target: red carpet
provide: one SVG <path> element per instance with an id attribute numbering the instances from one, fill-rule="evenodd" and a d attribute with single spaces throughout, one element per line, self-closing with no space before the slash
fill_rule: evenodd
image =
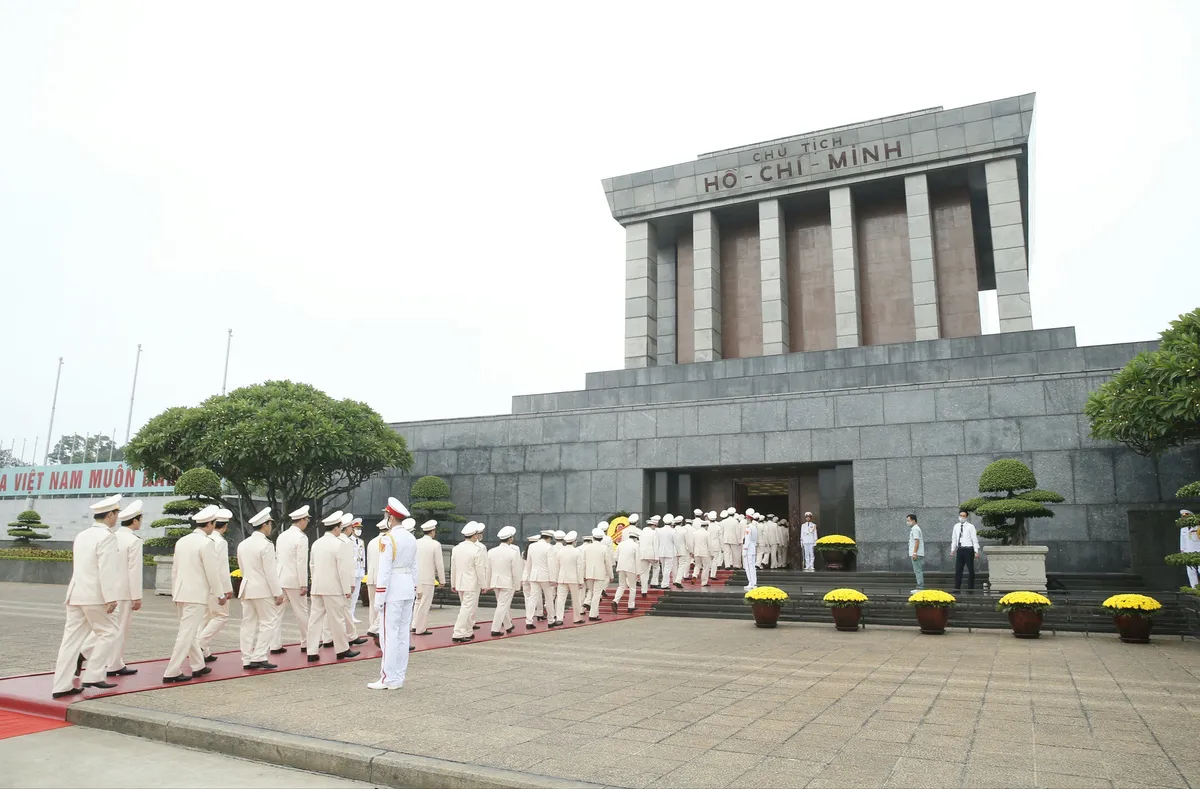
<path id="1" fill-rule="evenodd" d="M 0 740 L 69 726 L 72 725 L 62 720 L 55 720 L 45 717 L 0 710 Z"/>
<path id="2" fill-rule="evenodd" d="M 286 653 L 268 657 L 279 668 L 267 671 L 242 669 L 239 650 L 218 653 L 218 660 L 208 664 L 213 672 L 189 682 L 165 684 L 161 682 L 168 658 L 130 663 L 140 673 L 132 676 L 107 678 L 119 687 L 111 689 L 85 689 L 83 693 L 56 699 L 51 696 L 53 672 L 0 678 L 0 713 L 19 713 L 22 717 L 35 716 L 51 722 L 64 722 L 68 706 L 76 701 L 253 676 L 379 658 L 382 654 L 370 638 L 367 643 L 353 648 L 361 653 L 356 657 L 343 661 L 336 660 L 333 648 L 321 649 L 319 661 L 310 662 L 297 645 L 289 645 Z M 514 629 L 511 634 L 495 637 L 490 634 L 491 609 L 479 609 L 479 628 L 470 644 L 528 635 L 551 633 L 567 629 L 635 618 L 644 615 L 663 594 L 662 590 L 651 590 L 648 598 L 639 598 L 637 610 L 631 614 L 622 609 L 617 615 L 611 612 L 611 597 L 614 587 L 609 586 L 610 597 L 602 602 L 599 622 L 586 621 L 577 625 L 567 619 L 562 628 L 551 630 L 541 621 L 534 630 L 526 629 L 524 618 L 513 617 Z M 412 636 L 411 643 L 417 647 L 415 652 L 467 645 L 452 643 L 452 626 L 433 627 L 431 636 Z M 731 573 L 722 570 L 712 584 L 723 585 Z M 685 591 L 700 591 L 699 584 L 684 583 Z"/>

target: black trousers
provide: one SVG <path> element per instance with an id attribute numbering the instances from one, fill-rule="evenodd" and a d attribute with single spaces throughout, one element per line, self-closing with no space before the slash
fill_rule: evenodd
<path id="1" fill-rule="evenodd" d="M 968 589 L 974 590 L 975 586 L 975 554 L 972 548 L 968 547 L 960 547 L 955 554 L 955 577 L 954 588 L 956 592 L 961 589 L 964 565 L 967 569 L 968 577 Z"/>

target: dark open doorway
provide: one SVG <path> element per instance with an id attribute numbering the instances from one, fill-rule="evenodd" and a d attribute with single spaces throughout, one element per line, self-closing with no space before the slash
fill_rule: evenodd
<path id="1" fill-rule="evenodd" d="M 786 477 L 779 479 L 742 479 L 735 482 L 735 505 L 740 512 L 750 508 L 765 515 L 776 515 L 782 518 L 788 518 L 789 506 L 789 481 Z"/>

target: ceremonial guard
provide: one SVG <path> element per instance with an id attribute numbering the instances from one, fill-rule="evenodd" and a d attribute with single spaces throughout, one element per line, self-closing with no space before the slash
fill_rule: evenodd
<path id="1" fill-rule="evenodd" d="M 641 586 L 641 597 L 646 598 L 650 587 L 657 585 L 654 577 L 657 566 L 657 528 L 658 516 L 652 516 L 647 521 L 645 530 L 639 532 L 638 555 L 638 570 Z"/>
<path id="2" fill-rule="evenodd" d="M 617 562 L 616 566 L 618 582 L 612 606 L 613 613 L 617 613 L 622 596 L 628 590 L 628 604 L 627 611 L 633 612 L 636 608 L 636 602 L 639 560 L 639 548 L 640 532 L 635 527 L 631 526 L 626 528 L 617 547 Z"/>
<path id="3" fill-rule="evenodd" d="M 732 507 L 725 510 L 722 514 L 722 520 L 720 524 L 722 543 L 722 557 L 726 568 L 741 568 L 741 548 L 742 538 L 741 525 L 735 516 L 736 512 Z"/>
<path id="4" fill-rule="evenodd" d="M 350 524 L 350 530 L 346 537 L 354 547 L 354 562 L 355 572 L 353 588 L 350 600 L 349 612 L 350 622 L 354 624 L 362 623 L 355 614 L 361 594 L 362 580 L 366 571 L 366 551 L 364 542 L 361 538 L 362 526 L 362 518 L 353 518 Z"/>
<path id="5" fill-rule="evenodd" d="M 229 566 L 229 550 L 225 535 L 229 523 L 232 518 L 232 512 L 226 508 L 217 509 L 217 515 L 212 533 L 208 536 L 222 569 L 222 588 L 226 602 L 233 598 L 233 592 Z M 227 623 L 230 609 L 230 605 L 219 605 L 214 602 L 209 605 L 198 639 L 205 662 L 213 662 L 218 658 L 212 654 L 211 643 Z"/>
<path id="6" fill-rule="evenodd" d="M 117 539 L 111 530 L 117 523 L 121 496 L 115 495 L 91 505 L 93 525 L 79 533 L 73 541 L 73 572 L 65 597 L 66 620 L 57 660 L 51 695 L 55 698 L 81 693 L 84 687 L 113 688 L 114 684 L 105 682 L 105 672 L 119 634 L 118 626 L 113 616 L 121 593 L 122 569 Z M 90 634 L 95 636 L 92 652 L 92 659 L 82 677 L 83 687 L 74 687 L 74 676 L 82 661 L 81 649 Z"/>
<path id="7" fill-rule="evenodd" d="M 379 543 L 388 530 L 388 523 L 386 517 L 377 524 L 378 534 L 368 544 L 365 550 L 366 578 L 369 606 L 368 634 L 378 640 L 379 628 L 379 614 L 375 604 L 375 593 L 379 552 Z"/>
<path id="8" fill-rule="evenodd" d="M 697 522 L 699 529 L 693 539 L 693 549 L 696 573 L 700 580 L 700 586 L 708 586 L 712 573 L 712 566 L 710 544 L 708 529 L 709 521 L 702 517 Z"/>
<path id="9" fill-rule="evenodd" d="M 214 530 L 219 509 L 209 504 L 191 517 L 197 527 L 189 534 L 179 539 L 175 546 L 173 566 L 173 598 L 179 617 L 179 628 L 172 655 L 164 673 L 163 683 L 182 682 L 210 673 L 199 643 L 198 634 L 211 605 L 225 606 L 232 595 L 231 588 L 227 596 L 225 584 L 229 572 L 227 559 L 222 565 L 210 536 Z M 184 660 L 190 661 L 191 675 L 183 674 Z"/>
<path id="10" fill-rule="evenodd" d="M 1195 525 L 1181 527 L 1180 532 L 1180 552 L 1185 553 L 1200 552 L 1200 533 Z M 1187 565 L 1186 569 L 1190 588 L 1196 588 L 1199 584 L 1197 567 Z M 1194 516 L 1192 511 L 1185 509 L 1180 511 L 1181 518 L 1186 518 Z"/>
<path id="11" fill-rule="evenodd" d="M 511 526 L 505 526 L 498 533 L 500 544 L 487 552 L 489 583 L 490 587 L 495 590 L 496 606 L 490 632 L 493 637 L 513 632 L 514 626 L 511 616 L 511 604 L 523 574 L 523 563 L 519 549 L 512 543 L 517 530 Z"/>
<path id="12" fill-rule="evenodd" d="M 789 561 L 788 554 L 790 549 L 791 533 L 787 519 L 780 519 L 778 524 L 779 528 L 779 542 L 777 546 L 778 558 L 778 567 L 783 568 L 787 568 Z"/>
<path id="13" fill-rule="evenodd" d="M 585 568 L 583 555 L 575 545 L 577 534 L 573 531 L 565 534 L 563 546 L 556 556 L 557 574 L 557 584 L 555 602 L 555 621 L 550 623 L 550 627 L 563 626 L 568 593 L 570 594 L 573 612 L 573 623 L 580 625 L 584 620 L 581 614 L 584 606 L 582 595 Z"/>
<path id="14" fill-rule="evenodd" d="M 411 521 L 415 525 L 406 508 L 396 498 L 389 498 L 385 511 L 389 529 L 379 544 L 379 561 L 377 572 L 375 606 L 380 609 L 381 631 L 380 646 L 383 652 L 379 680 L 368 684 L 368 688 L 375 690 L 390 690 L 402 687 L 405 679 L 410 649 L 410 630 L 416 594 L 415 580 L 418 572 L 418 542 L 411 533 L 412 526 L 405 528 L 393 528 L 398 524 Z"/>
<path id="15" fill-rule="evenodd" d="M 532 588 L 529 579 L 531 565 L 528 552 L 530 547 L 541 539 L 538 534 L 527 536 L 527 546 L 523 560 L 521 585 L 525 607 L 526 621 L 527 625 L 532 622 L 539 612 L 531 612 L 532 596 Z"/>
<path id="16" fill-rule="evenodd" d="M 539 611 L 545 611 L 548 617 L 554 604 L 551 594 L 549 567 L 549 560 L 552 547 L 553 531 L 541 531 L 539 540 L 531 544 L 527 551 L 527 563 L 530 592 L 525 598 L 526 608 L 526 629 L 535 629 Z"/>
<path id="17" fill-rule="evenodd" d="M 721 564 L 722 556 L 722 546 L 720 528 L 716 512 L 709 512 L 706 517 L 708 524 L 707 531 L 709 555 L 710 555 L 710 580 L 716 577 L 718 568 Z"/>
<path id="18" fill-rule="evenodd" d="M 760 540 L 757 553 L 757 569 L 764 569 L 774 553 L 774 525 L 770 518 L 759 523 L 760 528 L 760 532 L 759 536 Z"/>
<path id="19" fill-rule="evenodd" d="M 323 628 L 328 631 L 333 642 L 338 660 L 357 656 L 359 652 L 351 650 L 347 633 L 347 615 L 346 598 L 350 592 L 349 581 L 354 568 L 347 565 L 348 558 L 343 543 L 339 538 L 343 512 L 337 511 L 322 520 L 323 535 L 313 543 L 311 551 L 311 566 L 310 609 L 308 627 L 307 656 L 310 663 L 319 660 L 320 639 Z"/>
<path id="20" fill-rule="evenodd" d="M 548 563 L 550 586 L 550 595 L 547 602 L 547 611 L 550 621 L 554 621 L 553 609 L 557 598 L 557 588 L 558 568 L 557 555 L 561 551 L 566 532 L 557 529 L 553 534 L 554 541 L 549 554 Z"/>
<path id="21" fill-rule="evenodd" d="M 277 537 L 276 546 L 280 585 L 299 627 L 301 649 L 305 649 L 308 639 L 309 602 L 307 598 L 309 570 L 309 541 L 305 531 L 310 519 L 310 505 L 305 505 L 290 513 L 291 526 Z M 282 625 L 283 613 L 282 608 L 276 615 L 270 654 L 280 654 L 287 651 L 282 644 Z"/>
<path id="22" fill-rule="evenodd" d="M 601 523 L 592 532 L 592 541 L 584 547 L 583 554 L 584 563 L 585 597 L 589 605 L 589 617 L 593 622 L 600 619 L 599 612 L 603 593 L 612 578 L 613 567 L 611 551 L 603 542 L 605 524 Z"/>
<path id="23" fill-rule="evenodd" d="M 452 587 L 460 596 L 460 607 L 451 640 L 458 643 L 474 640 L 475 621 L 480 593 L 488 588 L 488 569 L 487 552 L 479 542 L 483 529 L 482 523 L 470 522 L 461 531 L 465 539 L 452 549 L 450 572 Z"/>
<path id="24" fill-rule="evenodd" d="M 123 676 L 137 674 L 137 669 L 129 668 L 124 661 L 124 651 L 133 612 L 140 609 L 142 600 L 142 573 L 143 551 L 142 541 L 137 531 L 141 528 L 143 501 L 136 500 L 117 515 L 119 525 L 112 530 L 117 540 L 119 563 L 122 569 L 120 576 L 118 605 L 115 615 L 118 631 L 118 636 L 112 647 L 107 663 L 107 676 Z M 98 637 L 93 633 L 88 635 L 81 653 L 86 658 L 90 658 Z"/>
<path id="25" fill-rule="evenodd" d="M 269 662 L 268 654 L 275 621 L 285 597 L 280 583 L 275 546 L 268 540 L 274 525 L 270 508 L 264 508 L 247 522 L 254 530 L 250 536 L 240 542 L 237 548 L 238 565 L 243 577 L 238 592 L 242 613 L 239 637 L 242 665 L 248 669 L 276 669 L 277 665 Z"/>
<path id="26" fill-rule="evenodd" d="M 662 517 L 662 526 L 657 531 L 656 537 L 658 558 L 661 566 L 661 589 L 669 589 L 675 574 L 676 553 L 675 542 L 674 516 L 669 513 Z"/>
<path id="27" fill-rule="evenodd" d="M 437 520 L 430 520 L 421 525 L 423 536 L 417 542 L 417 565 L 416 608 L 411 627 L 417 635 L 429 635 L 433 632 L 427 629 L 427 622 L 435 591 L 435 582 L 444 586 L 446 582 L 445 565 L 442 545 L 435 539 Z"/>
<path id="28" fill-rule="evenodd" d="M 758 539 L 758 528 L 755 522 L 755 512 L 751 509 L 747 509 L 746 513 L 747 519 L 743 532 L 742 547 L 742 562 L 747 576 L 748 582 L 745 588 L 747 591 L 753 589 L 757 586 L 757 576 L 756 555 Z"/>
<path id="29" fill-rule="evenodd" d="M 811 512 L 805 512 L 803 523 L 800 530 L 800 539 L 803 551 L 804 565 L 804 572 L 815 572 L 815 545 L 818 538 L 818 531 Z"/>
<path id="30" fill-rule="evenodd" d="M 674 534 L 675 556 L 675 562 L 672 582 L 675 587 L 683 589 L 682 579 L 689 573 L 691 559 L 690 554 L 692 549 L 691 542 L 690 528 L 685 521 L 684 516 L 677 516 L 675 520 Z"/>
<path id="31" fill-rule="evenodd" d="M 352 591 L 348 595 L 350 604 L 347 608 L 343 621 L 346 630 L 347 640 L 351 646 L 367 642 L 365 637 L 359 638 L 355 624 L 356 620 L 353 616 L 354 594 L 361 575 L 357 573 L 356 546 L 350 538 L 355 518 L 352 513 L 342 513 L 338 537 L 343 555 L 345 572 L 344 586 Z M 328 633 L 322 633 L 322 646 L 329 646 Z"/>

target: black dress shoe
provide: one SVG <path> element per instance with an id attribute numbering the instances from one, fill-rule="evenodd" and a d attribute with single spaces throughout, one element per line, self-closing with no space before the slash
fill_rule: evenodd
<path id="1" fill-rule="evenodd" d="M 311 654 L 307 656 L 308 662 L 315 662 L 321 659 L 318 654 Z"/>
<path id="2" fill-rule="evenodd" d="M 618 612 L 618 605 L 615 601 L 611 603 L 611 607 L 612 611 L 614 614 Z"/>
<path id="3" fill-rule="evenodd" d="M 414 635 L 423 636 L 432 635 L 432 631 L 430 630 L 425 630 L 425 631 L 418 633 Z"/>
<path id="4" fill-rule="evenodd" d="M 164 677 L 162 681 L 164 683 L 178 683 L 190 681 L 193 677 L 183 674 L 172 677 Z"/>
<path id="5" fill-rule="evenodd" d="M 330 642 L 325 642 L 320 644 L 321 649 L 322 648 L 326 648 L 334 646 L 334 642 L 332 641 L 328 641 Z"/>
<path id="6" fill-rule="evenodd" d="M 77 659 L 76 667 L 75 672 L 75 676 L 79 676 L 81 674 L 83 665 L 85 660 L 84 655 L 80 654 Z"/>
<path id="7" fill-rule="evenodd" d="M 358 651 L 350 650 L 345 651 L 337 654 L 336 657 L 339 660 L 351 658 L 358 656 L 360 654 Z"/>
<path id="8" fill-rule="evenodd" d="M 562 626 L 563 622 L 554 621 L 556 622 L 550 622 L 548 626 L 550 628 L 554 628 Z"/>
<path id="9" fill-rule="evenodd" d="M 218 655 L 209 655 L 204 657 L 204 662 L 207 663 L 215 662 L 218 658 Z"/>
<path id="10" fill-rule="evenodd" d="M 597 616 L 595 617 L 588 617 L 589 621 L 601 621 L 601 617 Z"/>
<path id="11" fill-rule="evenodd" d="M 491 631 L 490 635 L 494 637 L 499 637 L 503 635 L 504 635 L 504 633 L 500 631 Z"/>
<path id="12" fill-rule="evenodd" d="M 410 643 L 409 650 L 410 652 L 415 650 L 415 645 L 411 645 Z"/>
<path id="13" fill-rule="evenodd" d="M 674 585 L 675 587 L 680 589 L 684 589 L 684 586 L 680 583 L 676 582 Z"/>
<path id="14" fill-rule="evenodd" d="M 281 654 L 287 652 L 287 647 L 282 647 L 277 649 L 271 649 L 269 654 Z"/>
<path id="15" fill-rule="evenodd" d="M 66 691 L 56 692 L 52 692 L 52 698 L 60 698 L 68 696 L 80 694 L 83 692 L 83 688 L 77 687 Z"/>
<path id="16" fill-rule="evenodd" d="M 512 626 L 508 627 L 505 631 L 505 633 L 511 633 L 513 632 L 515 628 L 515 624 Z"/>
<path id="17" fill-rule="evenodd" d="M 88 688 L 111 689 L 117 687 L 116 684 L 103 681 L 97 682 L 83 682 L 81 687 Z"/>
<path id="18" fill-rule="evenodd" d="M 472 630 L 476 631 L 480 629 L 481 626 L 477 625 L 473 625 L 472 628 Z"/>
<path id="19" fill-rule="evenodd" d="M 122 667 L 124 668 L 114 671 L 110 671 L 106 672 L 108 677 L 117 676 L 125 676 L 137 674 L 138 670 L 127 667 Z"/>
<path id="20" fill-rule="evenodd" d="M 532 629 L 536 629 L 536 624 L 531 623 L 527 623 L 526 625 L 526 629 L 528 630 Z"/>
<path id="21" fill-rule="evenodd" d="M 277 664 L 273 664 L 266 661 L 260 661 L 256 662 L 253 662 L 244 668 L 259 670 L 269 670 L 278 668 Z"/>
<path id="22" fill-rule="evenodd" d="M 547 616 L 545 615 L 539 615 L 541 616 L 536 616 L 537 621 L 543 621 L 547 620 Z"/>
<path id="23" fill-rule="evenodd" d="M 368 639 L 364 636 L 360 636 L 351 641 L 349 641 L 349 645 L 354 646 L 360 645 L 366 643 Z"/>
<path id="24" fill-rule="evenodd" d="M 212 669 L 206 666 L 198 670 L 194 670 L 192 673 L 193 678 L 197 677 L 204 676 L 211 673 Z"/>

